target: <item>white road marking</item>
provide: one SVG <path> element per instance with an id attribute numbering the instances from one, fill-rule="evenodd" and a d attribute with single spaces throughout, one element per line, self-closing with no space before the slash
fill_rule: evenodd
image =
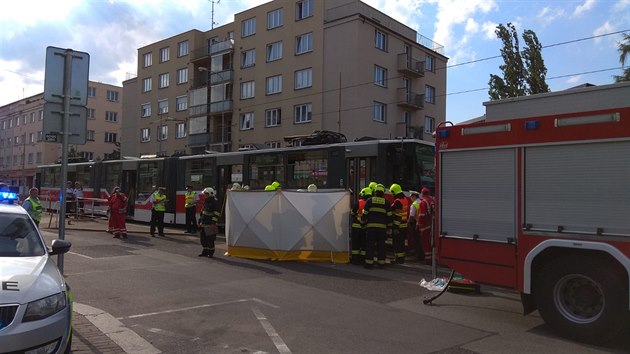
<path id="1" fill-rule="evenodd" d="M 93 259 L 92 260 L 95 258 L 85 255 L 74 252 L 68 252 L 68 254 L 71 254 L 75 255 L 89 259 Z"/>
<path id="2" fill-rule="evenodd" d="M 194 306 L 175 309 L 146 313 L 116 318 L 119 320 L 140 318 L 145 317 L 179 312 L 186 311 L 194 310 L 203 308 L 207 308 L 225 305 L 244 302 L 253 301 L 270 306 L 270 307 L 279 308 L 279 306 L 269 303 L 268 303 L 256 298 L 250 298 L 248 299 L 240 299 L 229 301 L 209 304 L 205 304 Z"/>
<path id="3" fill-rule="evenodd" d="M 123 349 L 126 353 L 149 354 L 157 354 L 162 352 L 154 347 L 147 341 L 133 331 L 126 327 L 118 320 L 109 314 L 99 309 L 86 305 L 74 302 L 73 307 L 73 311 L 84 316 L 102 332 Z"/>
<path id="4" fill-rule="evenodd" d="M 274 328 L 261 311 L 256 307 L 252 305 L 252 310 L 257 318 L 280 353 L 285 353 L 289 354 L 291 351 L 282 339 L 275 330 Z"/>

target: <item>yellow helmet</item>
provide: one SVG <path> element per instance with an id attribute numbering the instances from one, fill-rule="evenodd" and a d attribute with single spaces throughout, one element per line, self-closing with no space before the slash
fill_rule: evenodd
<path id="1" fill-rule="evenodd" d="M 373 192 L 380 192 L 384 193 L 385 189 L 383 185 L 379 183 L 380 184 L 377 184 L 374 188 Z"/>
<path id="2" fill-rule="evenodd" d="M 270 184 L 276 189 L 280 188 L 280 186 L 281 186 L 279 182 L 275 181 Z"/>
<path id="3" fill-rule="evenodd" d="M 274 188 L 273 184 L 269 184 L 271 185 L 267 185 L 264 190 L 267 191 L 275 191 L 275 186 Z"/>
<path id="4" fill-rule="evenodd" d="M 362 197 L 371 196 L 372 194 L 372 189 L 368 187 L 364 188 L 360 191 L 360 196 Z"/>
<path id="5" fill-rule="evenodd" d="M 402 189 L 400 185 L 395 183 L 391 185 L 389 189 L 392 194 L 395 195 L 396 195 L 402 192 Z"/>
<path id="6" fill-rule="evenodd" d="M 370 188 L 373 192 L 377 184 L 377 182 L 370 182 L 368 186 L 368 188 Z"/>

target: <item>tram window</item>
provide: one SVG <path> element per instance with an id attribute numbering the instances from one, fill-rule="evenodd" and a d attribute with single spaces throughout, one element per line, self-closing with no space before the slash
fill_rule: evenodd
<path id="1" fill-rule="evenodd" d="M 102 186 L 105 188 L 108 193 L 112 193 L 111 192 L 115 186 L 120 186 L 120 182 L 119 177 L 122 173 L 122 165 L 117 163 L 110 163 L 108 164 L 104 164 L 104 175 L 103 173 L 104 182 Z"/>
<path id="2" fill-rule="evenodd" d="M 185 181 L 189 184 L 193 186 L 193 190 L 202 190 L 207 187 L 214 186 L 214 182 L 212 165 L 212 161 L 208 159 L 201 159 L 199 160 L 190 160 L 186 161 L 185 168 Z"/>
<path id="3" fill-rule="evenodd" d="M 41 177 L 41 186 L 50 188 L 55 187 L 59 187 L 60 183 L 60 167 L 48 167 L 43 169 Z"/>
<path id="4" fill-rule="evenodd" d="M 148 199 L 153 192 L 157 189 L 159 180 L 158 177 L 158 162 L 145 162 L 139 163 L 138 172 L 138 189 L 136 201 L 144 201 Z"/>
<path id="5" fill-rule="evenodd" d="M 93 187 L 91 184 L 92 164 L 88 164 L 90 165 L 81 165 L 77 166 L 75 181 L 72 182 L 77 182 L 77 181 L 81 184 L 83 188 L 89 188 Z"/>
<path id="6" fill-rule="evenodd" d="M 278 154 L 264 154 L 262 155 L 252 156 L 248 167 L 249 169 L 249 186 L 253 189 L 264 189 L 266 185 L 270 184 L 274 181 L 278 181 L 284 187 L 284 160 L 282 155 Z"/>
<path id="7" fill-rule="evenodd" d="M 430 189 L 433 194 L 435 183 L 434 179 L 435 175 L 435 158 L 432 146 L 416 146 L 416 153 L 417 163 L 420 179 L 419 187 L 425 187 Z"/>
<path id="8" fill-rule="evenodd" d="M 308 185 L 314 184 L 320 188 L 326 188 L 327 184 L 328 170 L 328 163 L 326 151 L 310 151 L 308 152 L 293 152 L 288 154 L 287 169 L 287 175 L 288 179 L 286 184 L 288 188 L 307 188 Z"/>

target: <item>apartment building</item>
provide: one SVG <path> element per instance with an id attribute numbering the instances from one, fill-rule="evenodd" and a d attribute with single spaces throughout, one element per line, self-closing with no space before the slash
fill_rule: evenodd
<path id="1" fill-rule="evenodd" d="M 60 142 L 46 142 L 43 136 L 44 104 L 44 92 L 0 107 L 0 181 L 8 184 L 20 186 L 20 193 L 26 193 L 27 189 L 36 184 L 37 166 L 55 163 L 62 157 L 62 146 Z M 73 160 L 92 160 L 118 158 L 120 153 L 120 144 L 122 113 L 122 88 L 118 86 L 89 81 L 88 86 L 86 145 L 69 145 L 69 156 L 73 156 Z"/>
<path id="2" fill-rule="evenodd" d="M 348 141 L 364 138 L 414 138 L 432 140 L 431 134 L 437 125 L 445 119 L 446 59 L 441 46 L 417 34 L 414 30 L 358 0 L 275 0 L 236 14 L 233 22 L 204 32 L 192 30 L 138 49 L 138 77 L 123 83 L 125 99 L 125 115 L 124 129 L 132 132 L 123 136 L 122 153 L 129 156 L 154 155 L 196 154 L 212 151 L 233 151 L 241 149 L 282 147 L 300 144 L 300 139 L 318 130 L 344 134 Z"/>

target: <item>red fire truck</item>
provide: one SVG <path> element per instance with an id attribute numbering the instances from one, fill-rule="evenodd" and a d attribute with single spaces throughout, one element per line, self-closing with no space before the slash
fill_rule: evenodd
<path id="1" fill-rule="evenodd" d="M 545 115 L 461 125 L 443 125 L 436 130 L 436 196 L 437 200 L 435 242 L 438 261 L 470 279 L 480 283 L 514 289 L 520 292 L 525 314 L 538 310 L 547 324 L 560 335 L 572 339 L 593 343 L 603 342 L 618 334 L 630 325 L 630 96 L 625 96 L 620 106 L 576 113 Z"/>

